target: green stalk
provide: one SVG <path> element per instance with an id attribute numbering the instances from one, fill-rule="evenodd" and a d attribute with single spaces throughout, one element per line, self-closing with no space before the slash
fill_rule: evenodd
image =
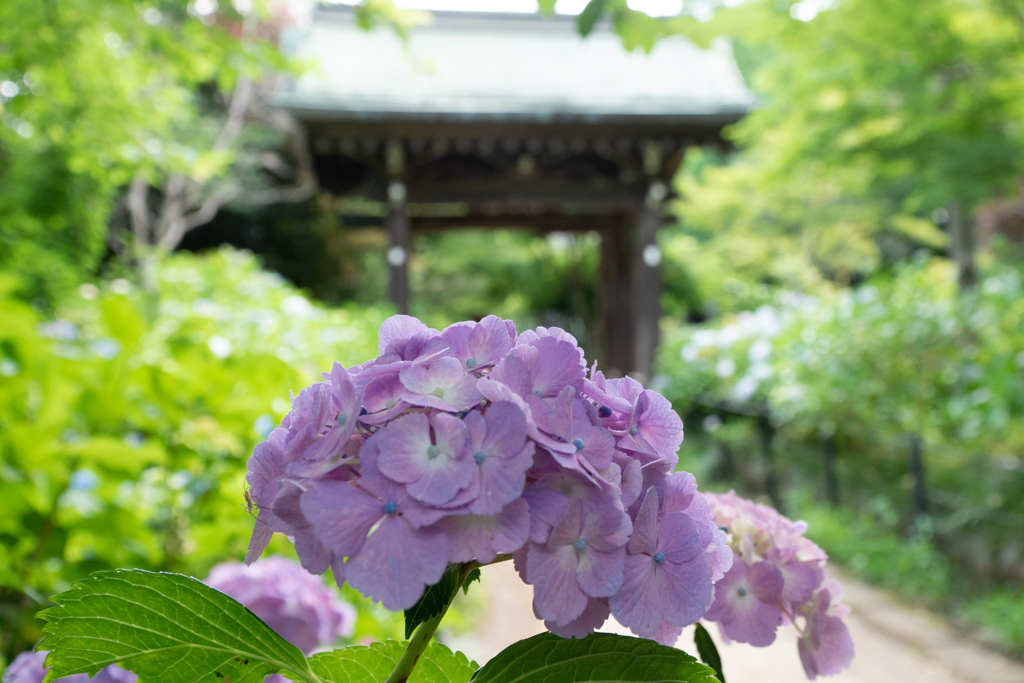
<path id="1" fill-rule="evenodd" d="M 447 603 L 439 614 L 423 623 L 417 628 L 409 642 L 406 650 L 394 669 L 384 683 L 406 683 L 423 652 L 429 644 L 441 621 L 463 585 L 467 576 L 472 570 L 512 559 L 512 554 L 503 554 L 497 556 L 493 561 L 485 564 L 471 562 L 460 565 L 458 581 L 456 587 Z"/>
<path id="2" fill-rule="evenodd" d="M 458 581 L 456 587 L 447 603 L 439 614 L 424 622 L 417 628 L 409 642 L 407 648 L 393 670 L 384 683 L 406 683 L 423 652 L 429 644 L 436 630 L 462 586 L 469 571 L 476 566 L 476 563 L 468 563 L 460 566 Z"/>

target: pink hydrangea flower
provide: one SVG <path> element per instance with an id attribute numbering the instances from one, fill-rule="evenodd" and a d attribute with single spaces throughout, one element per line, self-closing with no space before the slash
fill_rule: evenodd
<path id="1" fill-rule="evenodd" d="M 293 561 L 280 557 L 271 557 L 250 567 L 237 563 L 223 563 L 213 568 L 205 581 L 206 584 L 228 595 L 247 607 L 257 616 L 286 640 L 308 655 L 320 647 L 331 645 L 339 638 L 351 637 L 355 625 L 356 613 L 352 606 L 344 602 L 317 577 L 309 573 Z"/>
<path id="2" fill-rule="evenodd" d="M 718 623 L 723 635 L 730 639 L 763 647 L 775 641 L 777 627 L 791 622 L 802 634 L 798 643 L 799 655 L 808 678 L 835 674 L 849 666 L 854 654 L 854 647 L 847 628 L 841 619 L 849 610 L 840 604 L 841 591 L 837 582 L 827 579 L 825 572 L 826 554 L 802 534 L 808 529 L 806 523 L 790 521 L 773 509 L 742 498 L 731 492 L 727 494 L 706 494 L 717 523 L 728 531 L 729 543 L 735 554 L 734 565 L 717 585 L 715 602 L 704 618 Z"/>

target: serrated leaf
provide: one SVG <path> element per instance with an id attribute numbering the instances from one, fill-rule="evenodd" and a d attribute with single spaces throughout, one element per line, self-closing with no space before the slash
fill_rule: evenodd
<path id="1" fill-rule="evenodd" d="M 720 656 L 716 646 L 708 631 L 698 622 L 696 626 L 694 638 L 700 659 L 714 670 L 717 677 L 721 683 L 725 683 L 725 679 Z"/>
<path id="2" fill-rule="evenodd" d="M 314 681 L 307 661 L 300 650 L 283 639 L 240 603 L 192 578 L 182 575 L 131 570 L 101 571 L 73 584 L 71 589 L 51 598 L 58 606 L 42 611 L 39 616 L 47 622 L 39 649 L 51 650 L 46 663 L 50 668 L 47 681 L 78 673 L 96 674 L 100 669 L 115 663 L 138 674 L 146 683 L 245 683 L 261 683 L 269 673 L 291 671 L 303 680 Z"/>
<path id="3" fill-rule="evenodd" d="M 468 595 L 469 586 L 474 582 L 479 582 L 481 579 L 481 572 L 479 568 L 475 568 L 468 573 L 462 584 L 462 588 L 464 595 Z"/>
<path id="4" fill-rule="evenodd" d="M 456 567 L 446 571 L 439 582 L 426 588 L 423 596 L 412 608 L 405 610 L 405 638 L 410 638 L 418 625 L 441 613 L 452 599 L 458 588 L 459 571 Z"/>
<path id="5" fill-rule="evenodd" d="M 577 29 L 581 36 L 585 37 L 589 35 L 603 15 L 608 4 L 608 0 L 590 0 L 584 8 L 577 18 Z"/>
<path id="6" fill-rule="evenodd" d="M 639 683 L 682 681 L 689 683 L 717 683 L 712 670 L 681 650 L 660 645 L 651 640 L 605 633 L 595 633 L 581 640 L 561 638 L 550 633 L 544 633 L 515 643 L 497 655 L 476 674 L 473 683 L 538 683 L 542 682 Z"/>
<path id="7" fill-rule="evenodd" d="M 310 660 L 312 671 L 325 683 L 383 683 L 394 669 L 405 650 L 407 644 L 390 640 L 365 647 L 353 646 L 313 656 Z M 421 655 L 407 683 L 468 683 L 477 667 L 476 663 L 469 660 L 461 653 L 453 652 L 445 646 L 435 642 L 430 644 Z"/>

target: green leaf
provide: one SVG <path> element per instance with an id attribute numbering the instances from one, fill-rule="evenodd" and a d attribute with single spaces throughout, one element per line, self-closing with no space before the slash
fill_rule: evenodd
<path id="1" fill-rule="evenodd" d="M 554 10 L 557 0 L 538 0 L 539 11 L 543 14 L 552 14 Z"/>
<path id="2" fill-rule="evenodd" d="M 594 682 L 622 682 L 637 683 L 679 681 L 690 683 L 717 683 L 713 670 L 699 663 L 691 656 L 681 650 L 660 645 L 650 640 L 604 633 L 595 633 L 582 640 L 564 639 L 548 632 L 515 643 L 497 655 L 477 673 L 473 683 Z"/>
<path id="3" fill-rule="evenodd" d="M 101 571 L 73 584 L 71 589 L 51 598 L 58 606 L 42 611 L 39 616 L 47 622 L 39 649 L 50 650 L 48 681 L 78 673 L 96 674 L 100 669 L 114 663 L 132 671 L 148 683 L 261 683 L 268 674 L 290 670 L 303 680 L 316 681 L 303 654 L 235 600 L 188 576 L 133 570 Z"/>
<path id="4" fill-rule="evenodd" d="M 462 585 L 463 594 L 467 596 L 470 584 L 474 582 L 479 582 L 481 579 L 481 573 L 479 568 L 475 568 L 468 573 Z"/>
<path id="5" fill-rule="evenodd" d="M 577 29 L 581 36 L 585 37 L 589 35 L 603 15 L 608 4 L 608 0 L 590 0 L 586 6 L 577 17 Z"/>
<path id="6" fill-rule="evenodd" d="M 459 570 L 455 568 L 449 568 L 439 582 L 426 588 L 423 596 L 412 608 L 405 610 L 405 637 L 410 638 L 418 625 L 441 613 L 451 601 L 458 588 Z"/>
<path id="7" fill-rule="evenodd" d="M 720 656 L 715 644 L 707 630 L 699 622 L 696 624 L 695 637 L 695 643 L 701 660 L 706 664 L 715 670 L 715 674 L 721 683 L 725 683 L 725 679 Z"/>
<path id="8" fill-rule="evenodd" d="M 390 640 L 384 642 L 374 643 L 367 647 L 354 646 L 316 655 L 310 659 L 311 670 L 325 683 L 382 683 L 394 669 L 405 650 L 406 643 Z M 421 655 L 407 683 L 468 683 L 478 665 L 461 653 L 454 653 L 445 646 L 435 642 L 430 644 Z"/>

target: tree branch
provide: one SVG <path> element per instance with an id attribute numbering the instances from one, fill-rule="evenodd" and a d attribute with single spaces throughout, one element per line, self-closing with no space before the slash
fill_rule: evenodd
<path id="1" fill-rule="evenodd" d="M 220 188 L 205 199 L 198 209 L 184 216 L 184 223 L 185 233 L 211 221 L 222 207 L 237 197 L 240 193 L 236 186 L 231 183 Z"/>
<path id="2" fill-rule="evenodd" d="M 148 203 L 149 183 L 141 173 L 137 173 L 133 178 L 129 188 L 128 197 L 128 205 L 135 244 L 140 245 L 148 244 L 150 237 L 150 219 Z"/>

